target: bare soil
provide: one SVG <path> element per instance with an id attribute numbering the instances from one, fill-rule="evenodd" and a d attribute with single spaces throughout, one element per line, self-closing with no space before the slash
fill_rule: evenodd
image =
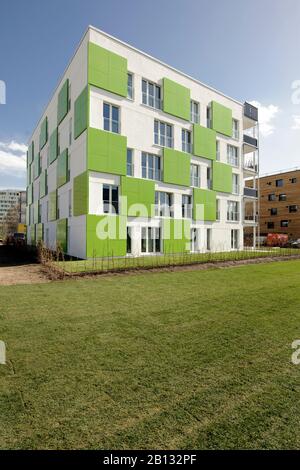
<path id="1" fill-rule="evenodd" d="M 36 262 L 31 258 L 19 252 L 13 247 L 0 245 L 0 285 L 9 285 L 24 284 L 41 283 L 50 282 L 46 272 L 41 265 Z"/>

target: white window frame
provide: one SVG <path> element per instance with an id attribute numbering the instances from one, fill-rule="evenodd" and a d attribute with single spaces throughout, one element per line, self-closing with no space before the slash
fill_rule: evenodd
<path id="1" fill-rule="evenodd" d="M 132 148 L 127 148 L 126 159 L 126 175 L 129 176 L 134 176 L 134 152 Z M 128 162 L 128 152 L 132 153 L 131 154 L 131 163 Z M 130 166 L 131 171 L 129 172 L 128 173 L 128 169 Z"/>
<path id="2" fill-rule="evenodd" d="M 162 101 L 161 97 L 162 95 L 162 91 L 161 86 L 144 78 L 142 78 L 142 104 L 143 104 L 152 108 L 157 109 L 162 109 Z M 149 93 L 149 92 L 152 86 L 154 94 L 153 95 Z M 159 99 L 157 96 L 157 92 L 159 89 Z M 145 86 L 146 90 L 143 90 L 144 86 L 145 83 Z"/>
<path id="3" fill-rule="evenodd" d="M 164 191 L 155 191 L 155 216 L 158 217 L 169 217 L 174 218 L 173 201 L 174 195 L 171 193 Z M 170 204 L 167 203 L 167 199 L 169 199 Z M 161 200 L 165 198 L 165 201 Z"/>
<path id="4" fill-rule="evenodd" d="M 229 144 L 227 144 L 227 163 L 231 165 L 232 166 L 239 167 L 239 147 Z M 234 152 L 232 151 L 234 148 Z M 234 154 L 235 152 L 235 156 Z"/>
<path id="5" fill-rule="evenodd" d="M 232 135 L 233 139 L 238 140 L 239 140 L 239 122 L 238 120 L 233 118 L 232 121 Z"/>
<path id="6" fill-rule="evenodd" d="M 238 201 L 228 200 L 227 203 L 227 221 L 230 222 L 239 222 L 240 218 L 239 206 L 239 202 Z"/>
<path id="7" fill-rule="evenodd" d="M 234 173 L 232 173 L 232 194 L 239 195 L 240 190 L 240 186 L 239 184 L 240 178 L 238 174 Z"/>
<path id="8" fill-rule="evenodd" d="M 182 218 L 186 218 L 191 219 L 192 217 L 192 196 L 183 194 L 182 197 Z"/>
<path id="9" fill-rule="evenodd" d="M 196 124 L 200 124 L 200 103 L 194 100 L 191 100 L 190 103 L 190 118 L 191 122 Z M 198 110 L 196 113 L 195 108 L 195 107 L 199 109 Z"/>
<path id="10" fill-rule="evenodd" d="M 120 212 L 120 193 L 119 188 L 117 185 L 107 184 L 106 183 L 102 185 L 102 199 L 103 209 L 103 213 L 108 214 L 114 215 L 118 215 Z M 113 210 L 114 206 L 113 207 L 112 192 L 114 188 L 117 188 L 118 192 L 118 200 L 117 205 L 118 203 L 118 209 L 117 211 Z M 109 199 L 104 201 L 103 194 L 105 187 L 108 187 L 109 191 Z M 108 202 L 108 211 L 105 211 L 105 206 Z"/>
<path id="11" fill-rule="evenodd" d="M 103 130 L 114 133 L 120 134 L 121 132 L 121 127 L 120 123 L 121 121 L 120 117 L 121 111 L 120 107 L 105 101 L 103 103 L 103 112 L 102 116 L 103 120 Z M 112 119 L 112 112 L 113 108 L 117 109 L 118 111 L 118 121 Z M 104 109 L 105 105 L 109 107 L 109 116 L 107 119 L 104 115 Z M 113 129 L 113 124 L 117 124 L 118 131 L 116 133 Z M 109 126 L 108 127 L 110 128 L 106 129 L 105 128 L 105 122 L 108 122 Z"/>
<path id="12" fill-rule="evenodd" d="M 154 122 L 154 145 L 156 145 L 162 147 L 173 148 L 174 146 L 174 129 L 172 124 L 166 123 L 166 122 L 155 119 Z M 171 131 L 171 136 L 167 136 L 167 131 L 168 127 Z M 163 126 L 165 131 L 163 134 L 161 131 Z"/>
<path id="13" fill-rule="evenodd" d="M 162 159 L 160 155 L 157 155 L 145 152 L 141 152 L 141 172 L 142 178 L 157 181 L 161 181 L 162 179 Z M 152 158 L 153 160 L 153 165 L 152 169 L 149 165 L 149 162 Z M 159 161 L 159 169 L 156 169 L 155 161 Z M 146 161 L 146 165 L 147 166 L 143 165 L 143 157 L 145 157 Z M 151 178 L 151 173 L 152 171 L 153 178 Z M 144 174 L 145 171 L 145 176 Z"/>
<path id="14" fill-rule="evenodd" d="M 134 99 L 134 77 L 133 73 L 129 72 L 127 74 L 128 79 L 127 82 L 127 97 L 128 99 L 133 101 Z M 129 75 L 131 78 L 131 87 L 129 84 Z"/>
<path id="15" fill-rule="evenodd" d="M 162 244 L 161 229 L 160 227 L 142 226 L 141 229 L 141 253 L 146 255 L 147 254 L 157 254 L 161 253 L 162 249 Z M 159 250 L 156 250 L 156 240 L 159 240 Z M 146 242 L 145 252 L 143 249 L 143 240 L 147 241 Z M 151 244 L 153 249 L 148 250 L 151 246 Z M 145 234 L 146 236 L 143 235 Z M 150 238 L 149 236 L 150 233 Z M 156 235 L 158 234 L 159 236 Z"/>
<path id="16" fill-rule="evenodd" d="M 192 133 L 190 130 L 186 129 L 183 128 L 182 131 L 181 136 L 182 134 L 182 151 L 188 153 L 192 153 Z"/>
<path id="17" fill-rule="evenodd" d="M 190 170 L 190 183 L 191 187 L 200 188 L 201 186 L 201 167 L 199 164 L 191 163 Z M 196 173 L 199 173 L 195 175 L 195 169 L 197 169 Z"/>

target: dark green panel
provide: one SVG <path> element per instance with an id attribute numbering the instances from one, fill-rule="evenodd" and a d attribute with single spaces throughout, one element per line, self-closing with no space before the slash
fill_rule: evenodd
<path id="1" fill-rule="evenodd" d="M 40 150 L 44 147 L 47 142 L 48 138 L 48 119 L 46 116 L 41 125 L 40 133 L 40 137 L 39 141 L 40 145 Z"/>
<path id="2" fill-rule="evenodd" d="M 73 215 L 76 216 L 83 215 L 88 213 L 88 172 L 84 172 L 73 179 Z"/>
<path id="3" fill-rule="evenodd" d="M 59 155 L 58 159 L 57 168 L 57 187 L 59 187 L 66 183 L 68 180 L 68 149 L 66 149 Z"/>
<path id="4" fill-rule="evenodd" d="M 52 133 L 50 137 L 50 146 L 49 161 L 49 165 L 55 161 L 58 155 L 58 128 L 56 128 Z"/>
<path id="5" fill-rule="evenodd" d="M 88 92 L 89 88 L 87 86 L 75 100 L 74 111 L 74 137 L 75 139 L 80 135 L 87 129 L 88 123 Z"/>
<path id="6" fill-rule="evenodd" d="M 57 191 L 55 190 L 49 194 L 49 221 L 55 221 L 57 218 Z"/>
<path id="7" fill-rule="evenodd" d="M 62 219 L 57 221 L 56 230 L 56 243 L 58 248 L 60 248 L 65 254 L 67 251 L 67 238 L 68 220 L 66 219 Z"/>
<path id="8" fill-rule="evenodd" d="M 57 117 L 57 121 L 58 125 L 59 125 L 67 114 L 68 112 L 68 108 L 69 98 L 68 94 L 69 90 L 69 80 L 67 79 L 60 90 L 58 96 Z"/>
<path id="9" fill-rule="evenodd" d="M 41 173 L 40 180 L 40 198 L 45 197 L 43 196 L 47 195 L 48 190 L 47 185 L 47 171 L 46 169 Z"/>

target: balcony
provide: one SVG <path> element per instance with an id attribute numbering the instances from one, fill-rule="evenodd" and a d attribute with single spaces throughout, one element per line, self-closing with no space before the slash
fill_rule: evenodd
<path id="1" fill-rule="evenodd" d="M 244 187 L 244 197 L 249 198 L 258 198 L 258 193 L 257 189 L 246 187 Z"/>
<path id="2" fill-rule="evenodd" d="M 258 173 L 258 166 L 257 159 L 255 155 L 253 155 L 248 157 L 244 157 L 243 166 L 244 170 L 250 174 L 253 174 L 251 175 Z"/>
<path id="3" fill-rule="evenodd" d="M 227 221 L 239 222 L 238 221 L 240 220 L 240 216 L 239 212 L 233 211 L 227 211 Z"/>
<path id="4" fill-rule="evenodd" d="M 256 125 L 258 121 L 258 108 L 257 108 L 249 103 L 245 102 L 244 105 L 244 117 L 243 121 L 244 129 L 247 129 Z"/>
<path id="5" fill-rule="evenodd" d="M 244 219 L 244 224 L 251 225 L 256 224 L 258 220 L 258 216 L 255 214 L 245 214 Z"/>
<path id="6" fill-rule="evenodd" d="M 251 136 L 247 134 L 244 134 L 243 137 L 243 153 L 245 154 L 253 152 L 257 150 L 258 146 L 258 139 L 255 137 Z"/>

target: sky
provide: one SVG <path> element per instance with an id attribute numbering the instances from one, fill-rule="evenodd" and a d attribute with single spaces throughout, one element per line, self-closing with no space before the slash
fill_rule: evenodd
<path id="1" fill-rule="evenodd" d="M 300 32 L 300 0 L 253 0 L 249 2 L 237 0 L 53 0 L 46 2 L 39 0 L 1 0 L 0 9 L 0 103 L 4 103 L 4 82 L 6 87 L 5 104 L 0 104 L 0 188 L 14 187 L 25 188 L 25 154 L 27 141 L 88 25 L 92 25 L 138 48 L 238 100 L 254 102 L 259 106 L 260 132 L 260 165 L 262 173 L 300 166 L 299 138 L 300 134 L 300 65 L 299 54 Z"/>

